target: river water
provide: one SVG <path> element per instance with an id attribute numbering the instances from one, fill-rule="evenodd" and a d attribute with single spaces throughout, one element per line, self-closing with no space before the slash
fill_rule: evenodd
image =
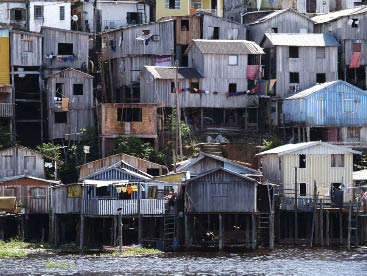
<path id="1" fill-rule="evenodd" d="M 46 257 L 36 256 L 18 259 L 6 259 L 0 260 L 0 275 L 121 275 L 320 275 L 324 276 L 331 275 L 367 275 L 367 250 L 359 249 L 350 252 L 341 250 L 298 248 L 278 248 L 272 252 L 262 251 L 251 253 L 236 254 L 200 253 L 168 253 L 146 257 L 125 257 L 121 258 L 109 257 L 101 258 L 97 257 L 55 256 Z M 46 268 L 46 263 L 51 262 L 67 264 L 65 268 Z"/>

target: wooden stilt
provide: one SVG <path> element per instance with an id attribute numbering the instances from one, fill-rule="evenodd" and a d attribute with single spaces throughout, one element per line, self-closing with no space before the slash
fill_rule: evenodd
<path id="1" fill-rule="evenodd" d="M 186 214 L 184 218 L 185 228 L 185 247 L 187 251 L 191 246 L 190 242 L 191 238 L 191 236 L 189 224 L 189 216 Z"/>
<path id="2" fill-rule="evenodd" d="M 323 202 L 321 202 L 320 211 L 320 242 L 321 246 L 324 246 L 324 215 L 323 206 Z"/>
<path id="3" fill-rule="evenodd" d="M 255 250 L 256 248 L 256 241 L 257 243 L 256 238 L 256 216 L 254 212 L 253 212 L 251 217 L 252 221 L 252 249 Z"/>
<path id="4" fill-rule="evenodd" d="M 120 254 L 122 252 L 123 240 L 123 232 L 122 215 L 120 210 L 118 218 L 118 230 L 119 240 L 118 238 L 119 242 L 119 250 Z"/>
<path id="5" fill-rule="evenodd" d="M 218 227 L 219 227 L 218 232 L 219 246 L 219 250 L 222 251 L 223 249 L 223 228 L 222 221 L 223 217 L 222 219 L 222 214 L 219 214 L 218 217 L 218 222 L 219 220 Z"/>
<path id="6" fill-rule="evenodd" d="M 113 232 L 113 245 L 116 246 L 117 246 L 117 238 L 118 238 L 117 234 L 118 230 L 117 232 L 118 220 L 118 216 L 114 216 L 113 219 L 113 227 L 112 225 L 113 229 L 112 228 Z"/>
<path id="7" fill-rule="evenodd" d="M 83 214 L 81 214 L 80 219 L 80 250 L 81 254 L 83 252 L 84 242 L 84 230 L 85 224 L 84 226 L 85 220 L 85 218 Z"/>
<path id="8" fill-rule="evenodd" d="M 340 208 L 339 211 L 339 244 L 342 245 L 343 245 L 343 220 L 342 222 L 343 217 L 342 208 Z"/>
<path id="9" fill-rule="evenodd" d="M 347 249 L 350 250 L 351 248 L 351 223 L 352 207 L 350 202 L 349 204 L 348 221 L 348 232 Z"/>
<path id="10" fill-rule="evenodd" d="M 251 245 L 250 238 L 250 216 L 249 218 L 246 214 L 245 221 L 245 245 L 246 249 L 250 249 L 250 243 Z"/>
<path id="11" fill-rule="evenodd" d="M 330 245 L 330 214 L 328 210 L 325 212 L 326 216 L 326 246 L 329 247 Z"/>

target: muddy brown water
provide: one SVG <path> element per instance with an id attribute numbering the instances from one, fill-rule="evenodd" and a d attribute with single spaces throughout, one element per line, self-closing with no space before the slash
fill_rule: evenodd
<path id="1" fill-rule="evenodd" d="M 110 257 L 100 258 L 69 256 L 54 256 L 50 257 L 40 256 L 35 256 L 19 259 L 0 259 L 0 275 L 108 275 L 233 275 L 320 275 L 324 276 L 331 275 L 367 275 L 367 249 L 357 249 L 349 252 L 341 250 L 298 248 L 277 248 L 273 252 L 259 251 L 252 253 L 235 254 L 201 253 L 168 253 L 143 257 L 128 257 L 120 258 Z M 69 264 L 67 268 L 54 268 L 48 269 L 45 265 L 50 262 Z"/>

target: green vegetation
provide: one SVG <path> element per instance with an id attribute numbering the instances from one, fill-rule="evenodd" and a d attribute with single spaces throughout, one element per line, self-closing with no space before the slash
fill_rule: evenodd
<path id="1" fill-rule="evenodd" d="M 39 249 L 45 249 L 50 247 L 47 244 L 43 243 L 33 243 L 25 242 L 21 240 L 17 239 L 12 239 L 9 241 L 5 242 L 0 240 L 0 258 L 8 258 L 21 257 L 25 257 L 29 254 L 32 253 L 32 250 Z"/>
<path id="2" fill-rule="evenodd" d="M 278 137 L 274 136 L 269 140 L 264 139 L 262 143 L 261 150 L 262 151 L 266 151 L 271 149 L 282 145 L 282 144 Z"/>
<path id="3" fill-rule="evenodd" d="M 49 269 L 66 269 L 70 268 L 70 267 L 75 265 L 75 263 L 73 262 L 69 263 L 61 262 L 51 261 L 49 261 L 45 263 L 45 267 Z"/>
<path id="4" fill-rule="evenodd" d="M 15 142 L 11 140 L 11 134 L 7 127 L 1 126 L 0 127 L 0 150 L 13 146 L 15 143 Z"/>
<path id="5" fill-rule="evenodd" d="M 141 256 L 152 255 L 162 253 L 162 252 L 156 249 L 144 248 L 129 248 L 124 250 L 120 253 L 119 251 L 115 251 L 111 254 L 105 255 L 103 256 L 122 257 L 137 256 Z"/>

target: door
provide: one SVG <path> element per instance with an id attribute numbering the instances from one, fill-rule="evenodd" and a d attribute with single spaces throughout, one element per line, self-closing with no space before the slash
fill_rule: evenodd
<path id="1" fill-rule="evenodd" d="M 331 186 L 331 202 L 333 206 L 341 207 L 343 204 L 343 184 L 341 183 L 332 183 Z"/>

